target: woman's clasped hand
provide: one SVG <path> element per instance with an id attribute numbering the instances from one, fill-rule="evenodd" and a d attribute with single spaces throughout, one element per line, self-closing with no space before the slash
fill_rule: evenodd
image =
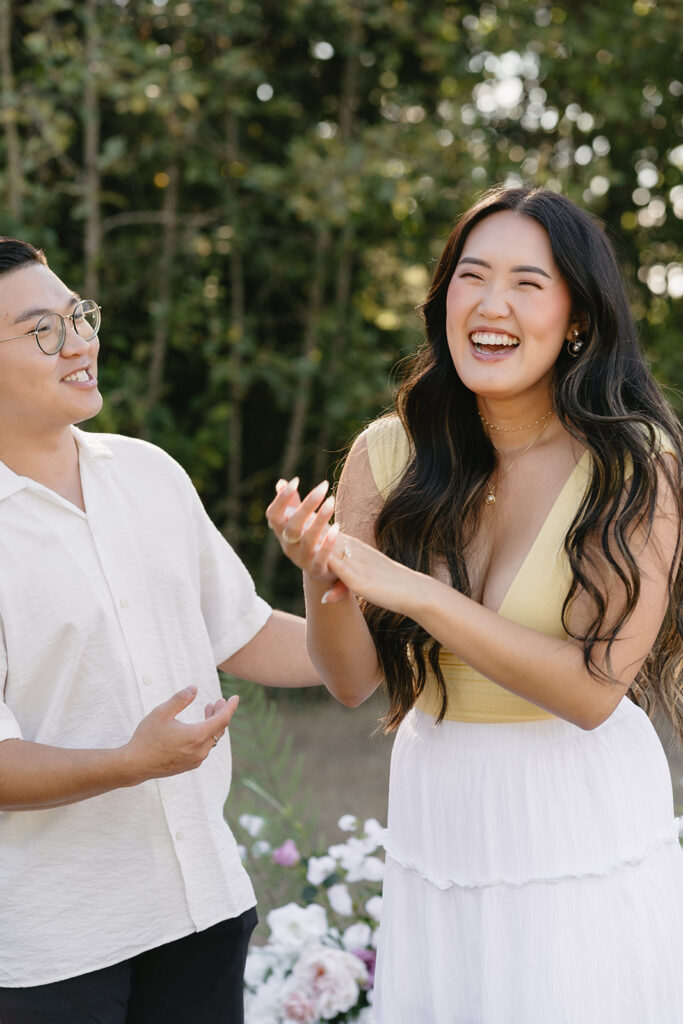
<path id="1" fill-rule="evenodd" d="M 340 601 L 349 591 L 387 609 L 412 614 L 411 596 L 415 596 L 415 584 L 422 575 L 393 560 L 357 538 L 341 532 L 337 523 L 331 522 L 334 511 L 334 495 L 326 497 L 329 487 L 327 480 L 319 483 L 302 500 L 298 494 L 299 477 L 289 481 L 279 480 L 276 485 L 276 496 L 266 510 L 268 525 L 274 531 L 286 556 L 313 580 L 329 584 L 321 599 L 324 604 Z"/>

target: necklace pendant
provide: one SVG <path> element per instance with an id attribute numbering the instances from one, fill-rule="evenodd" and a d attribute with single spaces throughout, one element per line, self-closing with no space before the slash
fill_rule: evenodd
<path id="1" fill-rule="evenodd" d="M 492 489 L 486 496 L 485 503 L 491 505 L 495 503 L 496 499 Z"/>

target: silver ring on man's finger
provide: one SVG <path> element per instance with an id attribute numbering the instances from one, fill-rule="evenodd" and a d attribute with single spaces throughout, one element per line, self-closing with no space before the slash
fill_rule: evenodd
<path id="1" fill-rule="evenodd" d="M 215 735 L 212 736 L 213 742 L 213 747 L 216 747 L 219 741 L 219 737 Z"/>
<path id="2" fill-rule="evenodd" d="M 342 555 L 340 560 L 343 561 L 352 557 L 352 552 L 349 546 L 345 545 Z"/>
<path id="3" fill-rule="evenodd" d="M 300 543 L 303 538 L 303 533 L 296 534 L 289 531 L 286 526 L 282 532 L 282 538 L 285 543 L 294 545 Z"/>

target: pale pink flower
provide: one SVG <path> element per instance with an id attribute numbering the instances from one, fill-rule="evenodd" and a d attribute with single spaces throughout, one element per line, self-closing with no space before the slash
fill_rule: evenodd
<path id="1" fill-rule="evenodd" d="M 315 1024 L 317 1015 L 314 1001 L 308 994 L 297 989 L 291 989 L 284 997 L 282 1003 L 282 1008 L 286 1015 L 287 1021 L 296 1022 L 296 1024 Z"/>
<path id="2" fill-rule="evenodd" d="M 347 952 L 318 945 L 305 948 L 294 969 L 293 974 L 297 984 L 314 997 L 316 1012 L 323 1020 L 330 1020 L 355 1006 L 360 994 L 360 986 L 366 986 L 368 979 L 368 970 L 361 959 Z"/>
<path id="3" fill-rule="evenodd" d="M 294 865 L 300 861 L 300 855 L 296 845 L 293 839 L 287 838 L 281 846 L 272 851 L 272 861 L 281 866 L 289 867 Z"/>

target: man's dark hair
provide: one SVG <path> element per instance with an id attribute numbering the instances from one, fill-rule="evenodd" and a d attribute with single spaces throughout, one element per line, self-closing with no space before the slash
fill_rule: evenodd
<path id="1" fill-rule="evenodd" d="M 0 275 L 15 270 L 24 265 L 35 262 L 40 264 L 48 265 L 43 251 L 37 249 L 29 243 L 10 237 L 0 236 Z"/>

